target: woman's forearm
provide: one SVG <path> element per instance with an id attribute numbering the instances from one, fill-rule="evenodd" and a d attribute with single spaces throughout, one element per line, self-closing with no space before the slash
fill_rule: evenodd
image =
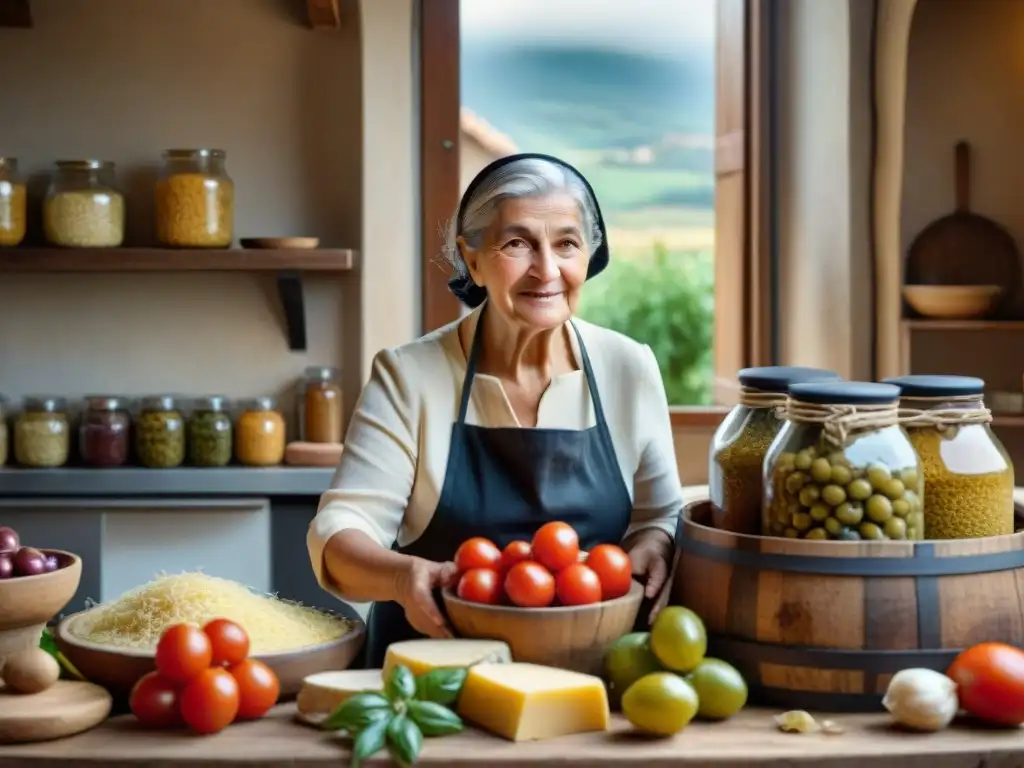
<path id="1" fill-rule="evenodd" d="M 409 568 L 413 558 L 382 547 L 363 532 L 349 529 L 336 533 L 327 542 L 324 549 L 324 564 L 330 579 L 344 596 L 353 602 L 394 601 L 398 596 L 398 586 L 403 575 Z"/>

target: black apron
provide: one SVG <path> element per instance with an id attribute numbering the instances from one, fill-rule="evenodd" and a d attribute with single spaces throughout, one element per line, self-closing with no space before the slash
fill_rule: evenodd
<path id="1" fill-rule="evenodd" d="M 421 537 L 404 547 L 392 547 L 399 552 L 437 562 L 451 561 L 459 544 L 472 537 L 485 537 L 501 548 L 515 540 L 529 541 L 542 524 L 555 520 L 569 523 L 578 532 L 581 549 L 588 550 L 601 543 L 621 544 L 631 518 L 632 502 L 619 466 L 587 351 L 578 331 L 573 323 L 597 424 L 585 430 L 529 428 L 489 428 L 465 423 L 480 351 L 485 304 L 481 309 L 464 379 L 457 421 L 453 425 L 444 483 L 435 513 Z M 388 644 L 423 637 L 408 624 L 402 606 L 396 602 L 376 602 L 370 610 L 365 663 L 369 669 L 382 668 Z M 435 594 L 440 610 L 445 610 L 439 594 Z"/>

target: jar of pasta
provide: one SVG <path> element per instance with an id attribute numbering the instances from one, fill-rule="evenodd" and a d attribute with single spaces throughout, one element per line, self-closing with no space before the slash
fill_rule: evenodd
<path id="1" fill-rule="evenodd" d="M 185 421 L 177 403 L 172 396 L 151 396 L 142 399 L 140 406 L 140 413 L 135 426 L 136 452 L 141 465 L 151 468 L 173 468 L 181 465 L 185 457 Z"/>
<path id="2" fill-rule="evenodd" d="M 164 166 L 156 185 L 155 196 L 156 237 L 159 243 L 166 246 L 189 248 L 226 248 L 233 242 L 234 222 L 234 183 L 225 170 L 226 152 L 215 149 L 170 149 L 163 152 Z"/>
<path id="3" fill-rule="evenodd" d="M 8 459 L 9 443 L 9 437 L 7 421 L 7 414 L 5 410 L 6 402 L 2 396 L 0 396 L 0 467 L 6 465 Z"/>
<path id="4" fill-rule="evenodd" d="M 199 467 L 223 467 L 231 462 L 233 447 L 233 428 L 227 398 L 214 396 L 196 400 L 188 424 L 188 452 L 190 464 Z"/>
<path id="5" fill-rule="evenodd" d="M 89 396 L 86 401 L 79 428 L 79 450 L 83 463 L 88 466 L 98 468 L 120 467 L 128 461 L 130 450 L 130 430 L 131 422 L 127 402 L 122 398 L 110 396 Z"/>
<path id="6" fill-rule="evenodd" d="M 17 463 L 25 467 L 44 468 L 53 468 L 65 465 L 68 459 L 70 445 L 69 424 L 65 402 L 62 398 L 35 396 L 26 398 L 23 411 L 15 422 L 14 433 L 14 456 Z"/>
<path id="7" fill-rule="evenodd" d="M 236 441 L 235 454 L 240 463 L 250 466 L 278 466 L 283 460 L 286 442 L 286 427 L 283 417 L 276 409 L 275 401 L 269 397 L 259 397 L 245 402 L 236 426 Z"/>
<path id="8" fill-rule="evenodd" d="M 118 247 L 124 240 L 125 210 L 123 195 L 117 188 L 113 162 L 97 160 L 68 160 L 56 162 L 57 169 L 43 202 L 43 227 L 46 240 L 52 245 L 66 247 Z"/>
<path id="9" fill-rule="evenodd" d="M 17 159 L 0 157 L 0 247 L 11 247 L 19 245 L 24 238 L 26 232 L 27 212 L 27 195 L 25 183 L 19 175 Z"/>
<path id="10" fill-rule="evenodd" d="M 340 382 L 340 370 L 333 367 L 308 367 L 301 381 L 296 401 L 298 406 L 298 420 L 300 431 L 300 441 L 336 444 L 343 442 L 343 397 Z"/>
<path id="11" fill-rule="evenodd" d="M 985 382 L 975 377 L 914 375 L 885 379 L 901 389 L 901 415 L 904 426 L 920 458 L 925 486 L 925 495 L 923 508 L 925 529 L 928 539 L 959 539 L 1002 535 L 1014 533 L 1014 468 L 1006 450 L 989 426 L 992 416 L 983 399 Z"/>

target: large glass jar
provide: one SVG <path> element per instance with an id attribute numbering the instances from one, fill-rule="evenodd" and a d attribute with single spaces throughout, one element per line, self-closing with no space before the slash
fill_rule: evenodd
<path id="1" fill-rule="evenodd" d="M 25 467 L 50 468 L 63 466 L 67 462 L 70 448 L 69 422 L 67 416 L 66 403 L 62 398 L 34 396 L 26 398 L 23 411 L 15 422 L 14 433 L 14 456 L 17 463 Z"/>
<path id="2" fill-rule="evenodd" d="M 128 461 L 130 451 L 130 434 L 131 420 L 128 410 L 128 403 L 122 398 L 110 396 L 91 396 L 87 398 L 79 429 L 79 450 L 83 463 L 88 466 L 98 468 L 120 467 Z"/>
<path id="3" fill-rule="evenodd" d="M 0 247 L 10 247 L 20 245 L 26 233 L 27 211 L 27 193 L 25 184 L 18 171 L 17 159 L 0 157 Z"/>
<path id="4" fill-rule="evenodd" d="M 815 368 L 778 366 L 751 368 L 740 370 L 737 377 L 741 387 L 739 401 L 719 427 L 712 440 L 709 465 L 709 487 L 714 527 L 744 534 L 756 535 L 761 532 L 763 491 L 763 462 L 768 449 L 783 425 L 780 409 L 785 405 L 789 385 L 804 381 L 839 380 L 840 376 L 834 372 Z"/>
<path id="5" fill-rule="evenodd" d="M 181 465 L 185 457 L 185 421 L 176 401 L 172 396 L 150 396 L 143 399 L 140 405 L 140 413 L 135 426 L 136 452 L 141 465 L 151 468 L 173 468 Z"/>
<path id="6" fill-rule="evenodd" d="M 284 419 L 276 409 L 275 401 L 269 397 L 259 397 L 243 403 L 243 410 L 238 419 L 236 429 L 236 457 L 240 463 L 250 466 L 273 466 L 281 464 L 284 457 L 286 442 L 286 428 Z"/>
<path id="7" fill-rule="evenodd" d="M 43 202 L 43 225 L 45 238 L 50 244 L 65 247 L 118 247 L 124 240 L 125 218 L 124 196 L 117 188 L 113 162 L 97 160 L 68 160 L 56 162 L 57 169 Z"/>
<path id="8" fill-rule="evenodd" d="M 159 243 L 166 246 L 189 248 L 226 248 L 232 243 L 234 230 L 234 185 L 225 168 L 226 152 L 215 149 L 170 149 L 163 152 L 164 166 L 156 185 L 155 196 L 156 237 Z"/>
<path id="9" fill-rule="evenodd" d="M 7 414 L 5 410 L 6 402 L 2 396 L 0 396 L 0 467 L 2 467 L 7 463 L 9 447 L 9 438 L 7 422 Z"/>
<path id="10" fill-rule="evenodd" d="M 332 367 L 308 367 L 300 384 L 297 400 L 300 431 L 300 440 L 308 442 L 337 444 L 342 442 L 343 434 L 343 396 L 340 384 L 340 370 Z"/>
<path id="11" fill-rule="evenodd" d="M 196 399 L 188 425 L 188 452 L 190 464 L 199 467 L 223 467 L 231 462 L 233 447 L 233 427 L 227 398 L 218 396 Z"/>
<path id="12" fill-rule="evenodd" d="M 791 385 L 786 410 L 786 423 L 765 457 L 763 534 L 793 538 L 856 540 L 919 540 L 924 538 L 923 496 L 924 482 L 919 459 L 907 435 L 899 423 L 899 388 L 891 384 L 855 382 L 816 382 Z"/>
<path id="13" fill-rule="evenodd" d="M 1010 534 L 1014 532 L 1014 467 L 1004 447 L 989 427 L 992 416 L 983 399 L 985 382 L 980 378 L 957 376 L 903 376 L 885 380 L 901 389 L 901 415 L 904 426 L 920 458 L 925 486 L 923 514 L 928 539 L 960 539 Z"/>

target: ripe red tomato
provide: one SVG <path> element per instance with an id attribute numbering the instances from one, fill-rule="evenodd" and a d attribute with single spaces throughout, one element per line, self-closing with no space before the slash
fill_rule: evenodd
<path id="1" fill-rule="evenodd" d="M 201 734 L 212 734 L 220 731 L 234 721 L 239 711 L 239 685 L 229 671 L 223 668 L 214 667 L 205 670 L 187 684 L 181 691 L 180 700 L 181 715 L 186 724 L 194 731 Z"/>
<path id="2" fill-rule="evenodd" d="M 513 604 L 520 607 L 540 608 L 549 606 L 555 598 L 555 580 L 551 573 L 541 565 L 535 562 L 527 561 L 514 565 L 506 575 L 504 585 L 506 593 Z"/>
<path id="3" fill-rule="evenodd" d="M 530 543 L 525 541 L 512 541 L 505 547 L 501 554 L 501 560 L 499 565 L 499 569 L 502 573 L 506 573 L 514 565 L 520 562 L 531 560 L 532 558 Z"/>
<path id="4" fill-rule="evenodd" d="M 1024 651 L 1010 645 L 996 642 L 987 642 L 970 647 L 957 656 L 945 674 L 958 684 L 957 693 L 961 707 L 974 716 L 994 724 L 1016 726 L 1024 723 Z"/>
<path id="5" fill-rule="evenodd" d="M 228 670 L 237 683 L 239 704 L 236 719 L 241 720 L 260 718 L 276 704 L 279 694 L 279 682 L 274 672 L 265 664 L 255 659 L 247 659 Z"/>
<path id="6" fill-rule="evenodd" d="M 501 602 L 502 592 L 501 577 L 496 570 L 485 568 L 475 568 L 464 573 L 460 578 L 457 589 L 457 594 L 461 599 L 477 603 L 497 604 Z"/>
<path id="7" fill-rule="evenodd" d="M 247 657 L 249 652 L 250 642 L 247 634 L 241 626 L 227 619 L 219 618 L 209 622 L 203 627 L 203 631 L 210 640 L 212 648 L 212 658 L 211 665 L 216 666 L 231 666 L 242 663 Z"/>
<path id="8" fill-rule="evenodd" d="M 180 712 L 178 688 L 173 682 L 156 671 L 152 671 L 140 678 L 132 688 L 129 701 L 130 710 L 143 725 L 152 728 L 169 728 L 179 726 L 183 723 Z"/>
<path id="9" fill-rule="evenodd" d="M 587 566 L 597 574 L 602 587 L 602 600 L 608 600 L 623 596 L 628 593 L 632 583 L 631 561 L 627 553 L 618 546 L 606 544 L 602 544 L 594 547 L 589 553 L 586 562 Z"/>
<path id="10" fill-rule="evenodd" d="M 575 563 L 560 571 L 555 577 L 556 593 L 560 602 L 565 605 L 586 605 L 600 602 L 602 598 L 602 586 L 598 575 L 589 567 L 582 563 Z"/>
<path id="11" fill-rule="evenodd" d="M 475 537 L 467 540 L 461 544 L 456 552 L 454 560 L 457 569 L 461 573 L 478 568 L 497 568 L 501 559 L 501 551 L 490 540 L 480 537 Z"/>
<path id="12" fill-rule="evenodd" d="M 179 624 L 170 627 L 164 632 L 159 641 L 155 653 L 155 665 L 158 672 L 179 685 L 186 683 L 210 667 L 212 656 L 212 645 L 210 639 L 199 627 L 189 624 Z"/>
<path id="13" fill-rule="evenodd" d="M 576 532 L 567 524 L 563 522 L 552 522 L 544 525 L 538 530 L 534 536 L 531 546 L 534 559 L 550 571 L 554 573 L 578 561 L 579 555 L 579 541 Z"/>

